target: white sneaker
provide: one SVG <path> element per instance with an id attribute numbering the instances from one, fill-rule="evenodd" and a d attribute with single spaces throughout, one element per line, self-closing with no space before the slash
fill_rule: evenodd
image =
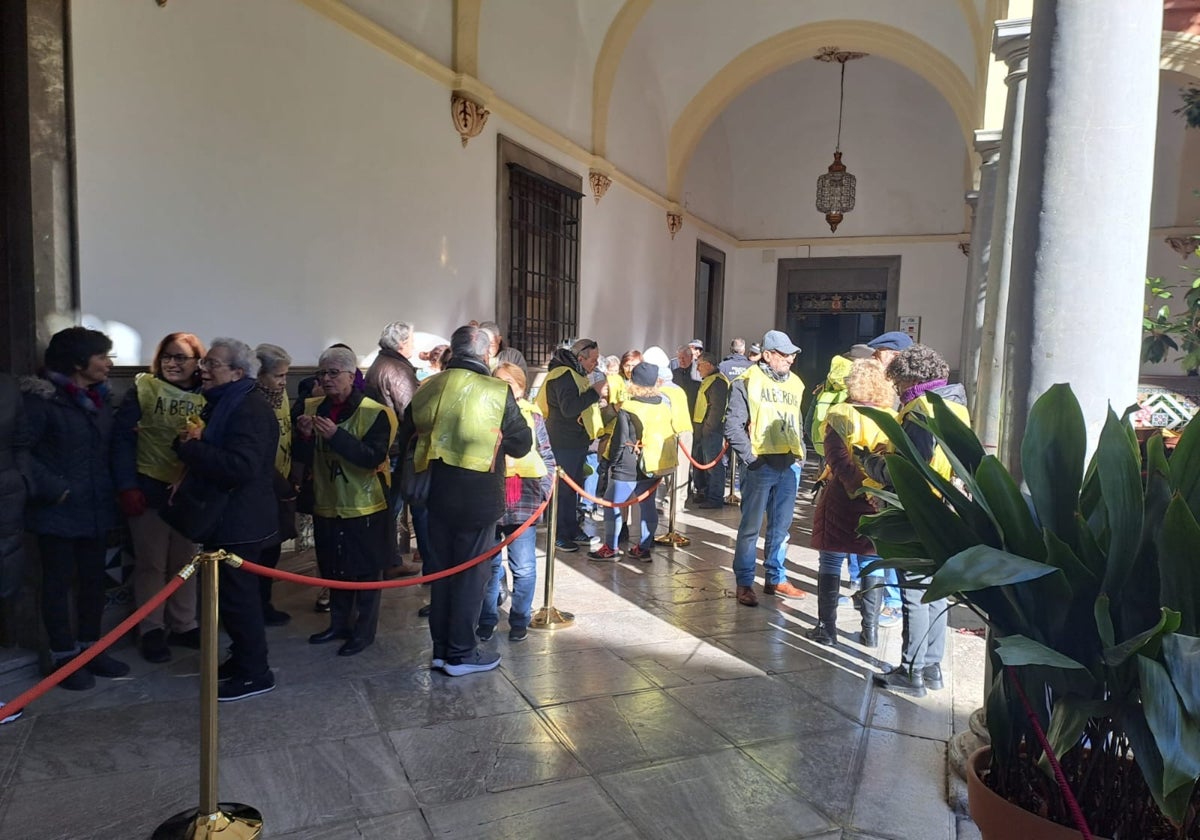
<path id="1" fill-rule="evenodd" d="M 444 659 L 434 657 L 431 659 L 430 666 L 431 670 L 443 670 L 445 666 L 445 662 Z"/>
<path id="2" fill-rule="evenodd" d="M 476 648 L 469 656 L 456 659 L 447 659 L 443 669 L 449 676 L 460 676 L 493 670 L 500 664 L 500 656 L 495 653 L 489 653 Z"/>
<path id="3" fill-rule="evenodd" d="M 23 712 L 19 711 L 14 714 L 3 717 L 0 717 L 0 725 L 11 723 L 20 718 Z M 0 708 L 6 706 L 4 702 L 0 701 Z"/>

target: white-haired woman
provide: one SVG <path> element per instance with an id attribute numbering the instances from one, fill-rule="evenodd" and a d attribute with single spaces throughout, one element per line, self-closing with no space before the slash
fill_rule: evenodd
<path id="1" fill-rule="evenodd" d="M 169 514 L 180 499 L 202 498 L 221 511 L 217 519 L 199 538 L 207 550 L 225 549 L 249 561 L 258 562 L 261 552 L 278 530 L 278 513 L 272 479 L 279 440 L 279 421 L 263 393 L 257 387 L 258 359 L 246 343 L 230 338 L 215 338 L 201 362 L 202 389 L 206 402 L 200 416 L 203 428 L 190 424 L 181 434 L 176 450 L 186 469 L 185 477 L 163 517 L 173 524 L 180 522 Z M 231 658 L 221 665 L 218 699 L 222 701 L 238 700 L 273 690 L 275 679 L 270 671 L 258 580 L 248 572 L 222 563 L 220 567 L 220 618 L 231 640 Z"/>
<path id="2" fill-rule="evenodd" d="M 279 441 L 276 453 L 274 482 L 278 513 L 278 531 L 261 553 L 259 564 L 275 568 L 280 560 L 282 543 L 296 536 L 295 518 L 296 510 L 295 505 L 298 489 L 291 481 L 292 453 L 292 421 L 287 390 L 287 376 L 292 360 L 286 349 L 273 344 L 264 343 L 257 346 L 254 351 L 260 365 L 257 381 L 259 389 L 272 407 L 279 426 Z M 290 614 L 274 607 L 272 600 L 272 578 L 260 577 L 259 584 L 265 626 L 283 626 L 291 620 Z"/>
<path id="3" fill-rule="evenodd" d="M 325 396 L 308 399 L 296 421 L 295 455 L 310 467 L 313 483 L 313 529 L 318 566 L 323 577 L 353 581 L 379 581 L 390 559 L 395 536 L 394 523 L 389 512 L 390 470 L 388 454 L 396 433 L 397 420 L 392 410 L 354 388 L 357 360 L 352 351 L 333 346 L 320 355 L 317 377 Z M 333 590 L 330 597 L 330 628 L 309 638 L 311 645 L 343 640 L 338 655 L 353 656 L 373 643 L 379 615 L 379 590 Z"/>

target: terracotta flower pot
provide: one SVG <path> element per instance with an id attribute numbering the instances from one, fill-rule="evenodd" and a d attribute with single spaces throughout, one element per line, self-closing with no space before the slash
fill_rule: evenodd
<path id="1" fill-rule="evenodd" d="M 1049 821 L 1021 808 L 998 795 L 983 782 L 979 774 L 989 765 L 991 749 L 988 745 L 973 752 L 967 763 L 967 778 L 970 815 L 979 829 L 983 840 L 1079 840 L 1082 834 L 1078 830 Z M 1096 836 L 1095 840 L 1104 840 Z"/>

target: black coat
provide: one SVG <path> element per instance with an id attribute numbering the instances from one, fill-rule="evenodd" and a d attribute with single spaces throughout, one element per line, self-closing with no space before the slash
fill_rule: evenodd
<path id="1" fill-rule="evenodd" d="M 264 395 L 256 389 L 247 394 L 231 415 L 222 443 L 218 445 L 201 439 L 178 444 L 177 451 L 188 472 L 188 478 L 201 480 L 208 493 L 229 495 L 220 523 L 211 538 L 206 541 L 206 547 L 225 546 L 262 542 L 273 536 L 278 529 L 278 509 L 274 481 L 274 465 L 279 435 L 279 424 L 274 412 Z M 211 398 L 201 415 L 206 420 L 217 403 Z"/>
<path id="2" fill-rule="evenodd" d="M 600 402 L 600 394 L 593 388 L 586 388 L 581 395 L 573 377 L 568 374 L 558 377 L 544 385 L 548 410 L 545 421 L 552 447 L 556 450 L 587 449 L 592 441 L 579 420 L 585 409 Z M 556 359 L 551 361 L 549 371 L 561 366 L 577 367 L 577 363 L 568 364 Z M 558 351 L 573 360 L 574 356 L 562 350 Z"/>
<path id="3" fill-rule="evenodd" d="M 70 538 L 93 538 L 102 536 L 117 524 L 115 490 L 109 460 L 113 413 L 107 398 L 97 410 L 86 409 L 62 388 L 41 377 L 23 377 L 20 382 L 29 430 L 33 492 L 27 515 L 28 529 L 38 534 Z"/>
<path id="4" fill-rule="evenodd" d="M 0 373 L 0 598 L 12 597 L 20 588 L 24 561 L 23 540 L 25 502 L 27 497 L 27 486 L 24 474 L 29 471 L 29 434 L 20 392 L 16 382 L 10 375 Z"/>

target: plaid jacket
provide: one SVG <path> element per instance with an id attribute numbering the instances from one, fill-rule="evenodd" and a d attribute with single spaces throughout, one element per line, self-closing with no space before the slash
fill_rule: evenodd
<path id="1" fill-rule="evenodd" d="M 510 531 L 525 522 L 549 496 L 556 473 L 556 463 L 544 421 L 541 414 L 533 414 L 535 446 L 546 464 L 547 476 L 539 479 L 521 479 L 521 493 L 518 501 L 507 508 L 498 525 L 501 530 Z"/>

